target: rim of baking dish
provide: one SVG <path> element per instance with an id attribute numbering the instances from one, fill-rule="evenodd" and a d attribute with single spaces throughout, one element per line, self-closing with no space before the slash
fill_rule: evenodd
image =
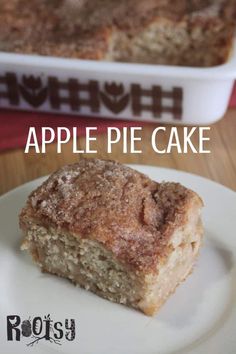
<path id="1" fill-rule="evenodd" d="M 216 66 L 203 68 L 199 67 L 174 66 L 166 65 L 142 64 L 113 62 L 105 61 L 89 60 L 65 58 L 42 56 L 38 55 L 20 54 L 4 52 L 0 52 L 0 65 L 3 65 L 7 68 L 13 66 L 16 68 L 22 69 L 29 68 L 41 70 L 65 70 L 73 72 L 76 71 L 84 71 L 92 73 L 102 73 L 119 74 L 145 76 L 156 76 L 169 78 L 194 79 L 200 80 L 205 79 L 211 80 L 220 79 L 236 79 L 236 37 L 230 57 L 226 63 Z"/>

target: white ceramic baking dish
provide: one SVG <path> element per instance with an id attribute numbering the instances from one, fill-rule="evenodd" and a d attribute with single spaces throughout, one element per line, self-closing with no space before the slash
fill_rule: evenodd
<path id="1" fill-rule="evenodd" d="M 230 59 L 227 63 L 216 67 L 206 68 L 197 68 L 139 64 L 131 64 L 68 59 L 5 53 L 0 53 L 0 107 L 21 110 L 42 111 L 56 113 L 64 113 L 76 115 L 114 118 L 177 124 L 188 124 L 207 125 L 221 118 L 224 114 L 227 108 L 234 81 L 236 77 L 236 44 Z"/>

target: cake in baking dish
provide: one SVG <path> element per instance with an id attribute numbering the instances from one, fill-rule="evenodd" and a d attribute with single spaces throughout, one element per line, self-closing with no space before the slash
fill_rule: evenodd
<path id="1" fill-rule="evenodd" d="M 178 65 L 206 67 L 222 64 L 228 59 L 232 48 L 236 16 L 236 0 L 178 0 L 174 1 L 166 0 L 37 0 L 0 0 L 0 51 L 15 52 L 75 58 L 130 62 Z"/>
<path id="2" fill-rule="evenodd" d="M 136 308 L 148 315 L 153 315 L 175 289 L 187 276 L 192 271 L 201 243 L 203 231 L 200 214 L 203 203 L 199 196 L 194 192 L 177 183 L 158 183 L 150 180 L 147 176 L 117 162 L 95 159 L 85 159 L 73 165 L 67 165 L 51 175 L 42 185 L 32 192 L 20 214 L 20 226 L 24 234 L 22 249 L 28 251 L 43 271 L 70 279 L 72 282 L 109 300 Z"/>

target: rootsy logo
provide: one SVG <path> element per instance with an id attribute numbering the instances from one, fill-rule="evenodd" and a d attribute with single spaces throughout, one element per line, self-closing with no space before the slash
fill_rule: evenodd
<path id="1" fill-rule="evenodd" d="M 59 345 L 63 345 L 63 340 L 70 341 L 70 342 L 75 340 L 76 332 L 74 319 L 66 319 L 62 322 L 53 320 L 50 314 L 39 318 L 39 316 L 22 320 L 20 316 L 16 315 L 11 315 L 7 316 L 7 341 L 18 341 L 25 340 L 27 346 L 33 346 L 41 341 L 46 341 Z"/>

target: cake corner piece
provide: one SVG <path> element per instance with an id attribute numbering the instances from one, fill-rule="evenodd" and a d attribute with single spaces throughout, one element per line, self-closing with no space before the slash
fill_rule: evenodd
<path id="1" fill-rule="evenodd" d="M 153 315 L 161 306 L 175 289 L 187 276 L 191 272 L 201 244 L 203 231 L 200 214 L 203 203 L 196 193 L 176 183 L 156 183 L 143 174 L 117 162 L 97 159 L 84 159 L 73 165 L 67 165 L 53 174 L 29 196 L 26 205 L 22 210 L 19 218 L 24 237 L 22 248 L 30 253 L 34 261 L 44 271 L 64 277 L 106 299 L 138 309 L 148 315 Z"/>

